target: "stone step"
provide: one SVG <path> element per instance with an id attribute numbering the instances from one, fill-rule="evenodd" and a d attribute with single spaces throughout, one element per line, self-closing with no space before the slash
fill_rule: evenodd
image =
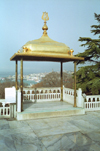
<path id="1" fill-rule="evenodd" d="M 78 115 L 85 114 L 85 110 L 82 108 L 72 108 L 74 107 L 65 109 L 64 108 L 62 109 L 58 109 L 54 110 L 56 109 L 43 110 L 45 109 L 41 110 L 43 109 L 39 110 L 35 111 L 37 110 L 33 111 L 35 110 L 31 111 L 33 110 L 26 110 L 22 112 L 18 113 L 17 114 L 17 120 L 22 120 L 33 119 L 46 118 L 53 117 L 66 116 L 70 116 L 75 115 L 73 116 Z"/>

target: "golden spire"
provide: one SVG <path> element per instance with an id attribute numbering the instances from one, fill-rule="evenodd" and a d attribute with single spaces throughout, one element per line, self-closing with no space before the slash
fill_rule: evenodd
<path id="1" fill-rule="evenodd" d="M 49 17 L 47 12 L 43 12 L 42 19 L 43 21 L 44 19 L 44 26 L 41 28 L 44 30 L 43 35 L 47 35 L 47 31 L 45 31 L 49 29 L 48 28 L 46 24 L 46 21 L 50 20 L 49 19 Z"/>

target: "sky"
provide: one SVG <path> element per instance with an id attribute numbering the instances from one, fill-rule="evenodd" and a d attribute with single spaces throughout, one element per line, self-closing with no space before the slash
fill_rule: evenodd
<path id="1" fill-rule="evenodd" d="M 94 13 L 100 14 L 100 0 L 0 0 L 0 73 L 5 72 L 9 73 L 11 72 L 15 73 L 15 61 L 10 61 L 11 56 L 19 50 L 26 42 L 40 38 L 43 34 L 42 27 L 44 24 L 43 20 L 41 19 L 43 11 L 44 12 L 48 12 L 49 20 L 48 22 L 47 20 L 48 32 L 48 36 L 52 39 L 56 41 L 64 43 L 72 49 L 74 50 L 74 55 L 78 53 L 85 51 L 85 47 L 81 47 L 80 48 L 81 42 L 78 41 L 79 37 L 88 37 L 95 38 L 97 37 L 93 35 L 90 30 L 91 30 L 90 26 L 96 24 L 97 24 L 97 22 L 94 17 Z M 32 73 L 49 72 L 53 70 L 56 71 L 60 71 L 60 63 L 48 62 L 24 62 L 24 73 Z M 63 68 L 63 70 L 74 70 L 74 65 L 71 61 L 70 63 L 64 63 Z M 20 73 L 20 62 L 18 62 L 18 69 Z"/>

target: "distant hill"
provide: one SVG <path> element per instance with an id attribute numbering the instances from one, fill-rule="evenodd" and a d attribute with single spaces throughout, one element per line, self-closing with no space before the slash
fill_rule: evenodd
<path id="1" fill-rule="evenodd" d="M 60 73 L 52 71 L 53 72 L 48 73 L 45 77 L 43 77 L 41 82 L 32 86 L 33 87 L 60 87 L 61 86 L 61 82 Z M 73 88 L 74 81 L 72 77 L 72 74 L 69 74 L 65 72 L 63 72 L 63 83 L 65 87 L 69 88 Z"/>

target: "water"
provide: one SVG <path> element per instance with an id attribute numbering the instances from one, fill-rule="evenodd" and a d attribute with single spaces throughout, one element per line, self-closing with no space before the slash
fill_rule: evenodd
<path id="1" fill-rule="evenodd" d="M 6 78 L 10 76 L 13 76 L 15 74 L 12 72 L 0 72 L 0 78 Z M 34 80 L 29 80 L 29 81 L 25 79 L 23 79 L 23 83 L 29 84 L 28 85 L 28 86 L 36 84 L 38 82 L 32 81 Z M 1 80 L 0 79 L 0 83 L 3 83 L 7 81 L 5 80 Z M 8 81 L 13 81 L 11 80 L 6 80 Z M 20 83 L 20 80 L 17 81 Z M 14 81 L 15 83 L 15 80 Z"/>
<path id="2" fill-rule="evenodd" d="M 6 72 L 8 73 L 1 72 L 0 74 L 0 78 L 6 78 L 10 76 L 10 75 L 13 76 L 15 74 L 12 72 Z M 25 83 L 29 85 L 33 85 L 37 83 L 38 82 L 32 81 L 34 80 L 30 81 L 32 80 L 27 81 L 25 78 L 23 81 L 23 83 Z M 1 80 L 0 79 L 0 83 L 3 83 L 7 81 L 5 80 Z M 11 80 L 6 80 L 8 81 L 13 81 Z M 17 81 L 20 83 L 20 80 Z M 14 81 L 15 83 L 15 80 Z"/>
<path id="3" fill-rule="evenodd" d="M 23 81 L 23 83 L 30 85 L 33 85 L 37 83 L 38 82 L 32 81 L 34 80 L 30 81 L 32 80 L 27 81 L 25 78 Z M 7 81 L 5 80 L 1 80 L 0 79 L 0 83 L 3 83 Z M 11 80 L 6 80 L 8 81 L 13 81 Z M 20 80 L 17 81 L 20 83 Z M 15 80 L 14 81 L 15 83 Z"/>

